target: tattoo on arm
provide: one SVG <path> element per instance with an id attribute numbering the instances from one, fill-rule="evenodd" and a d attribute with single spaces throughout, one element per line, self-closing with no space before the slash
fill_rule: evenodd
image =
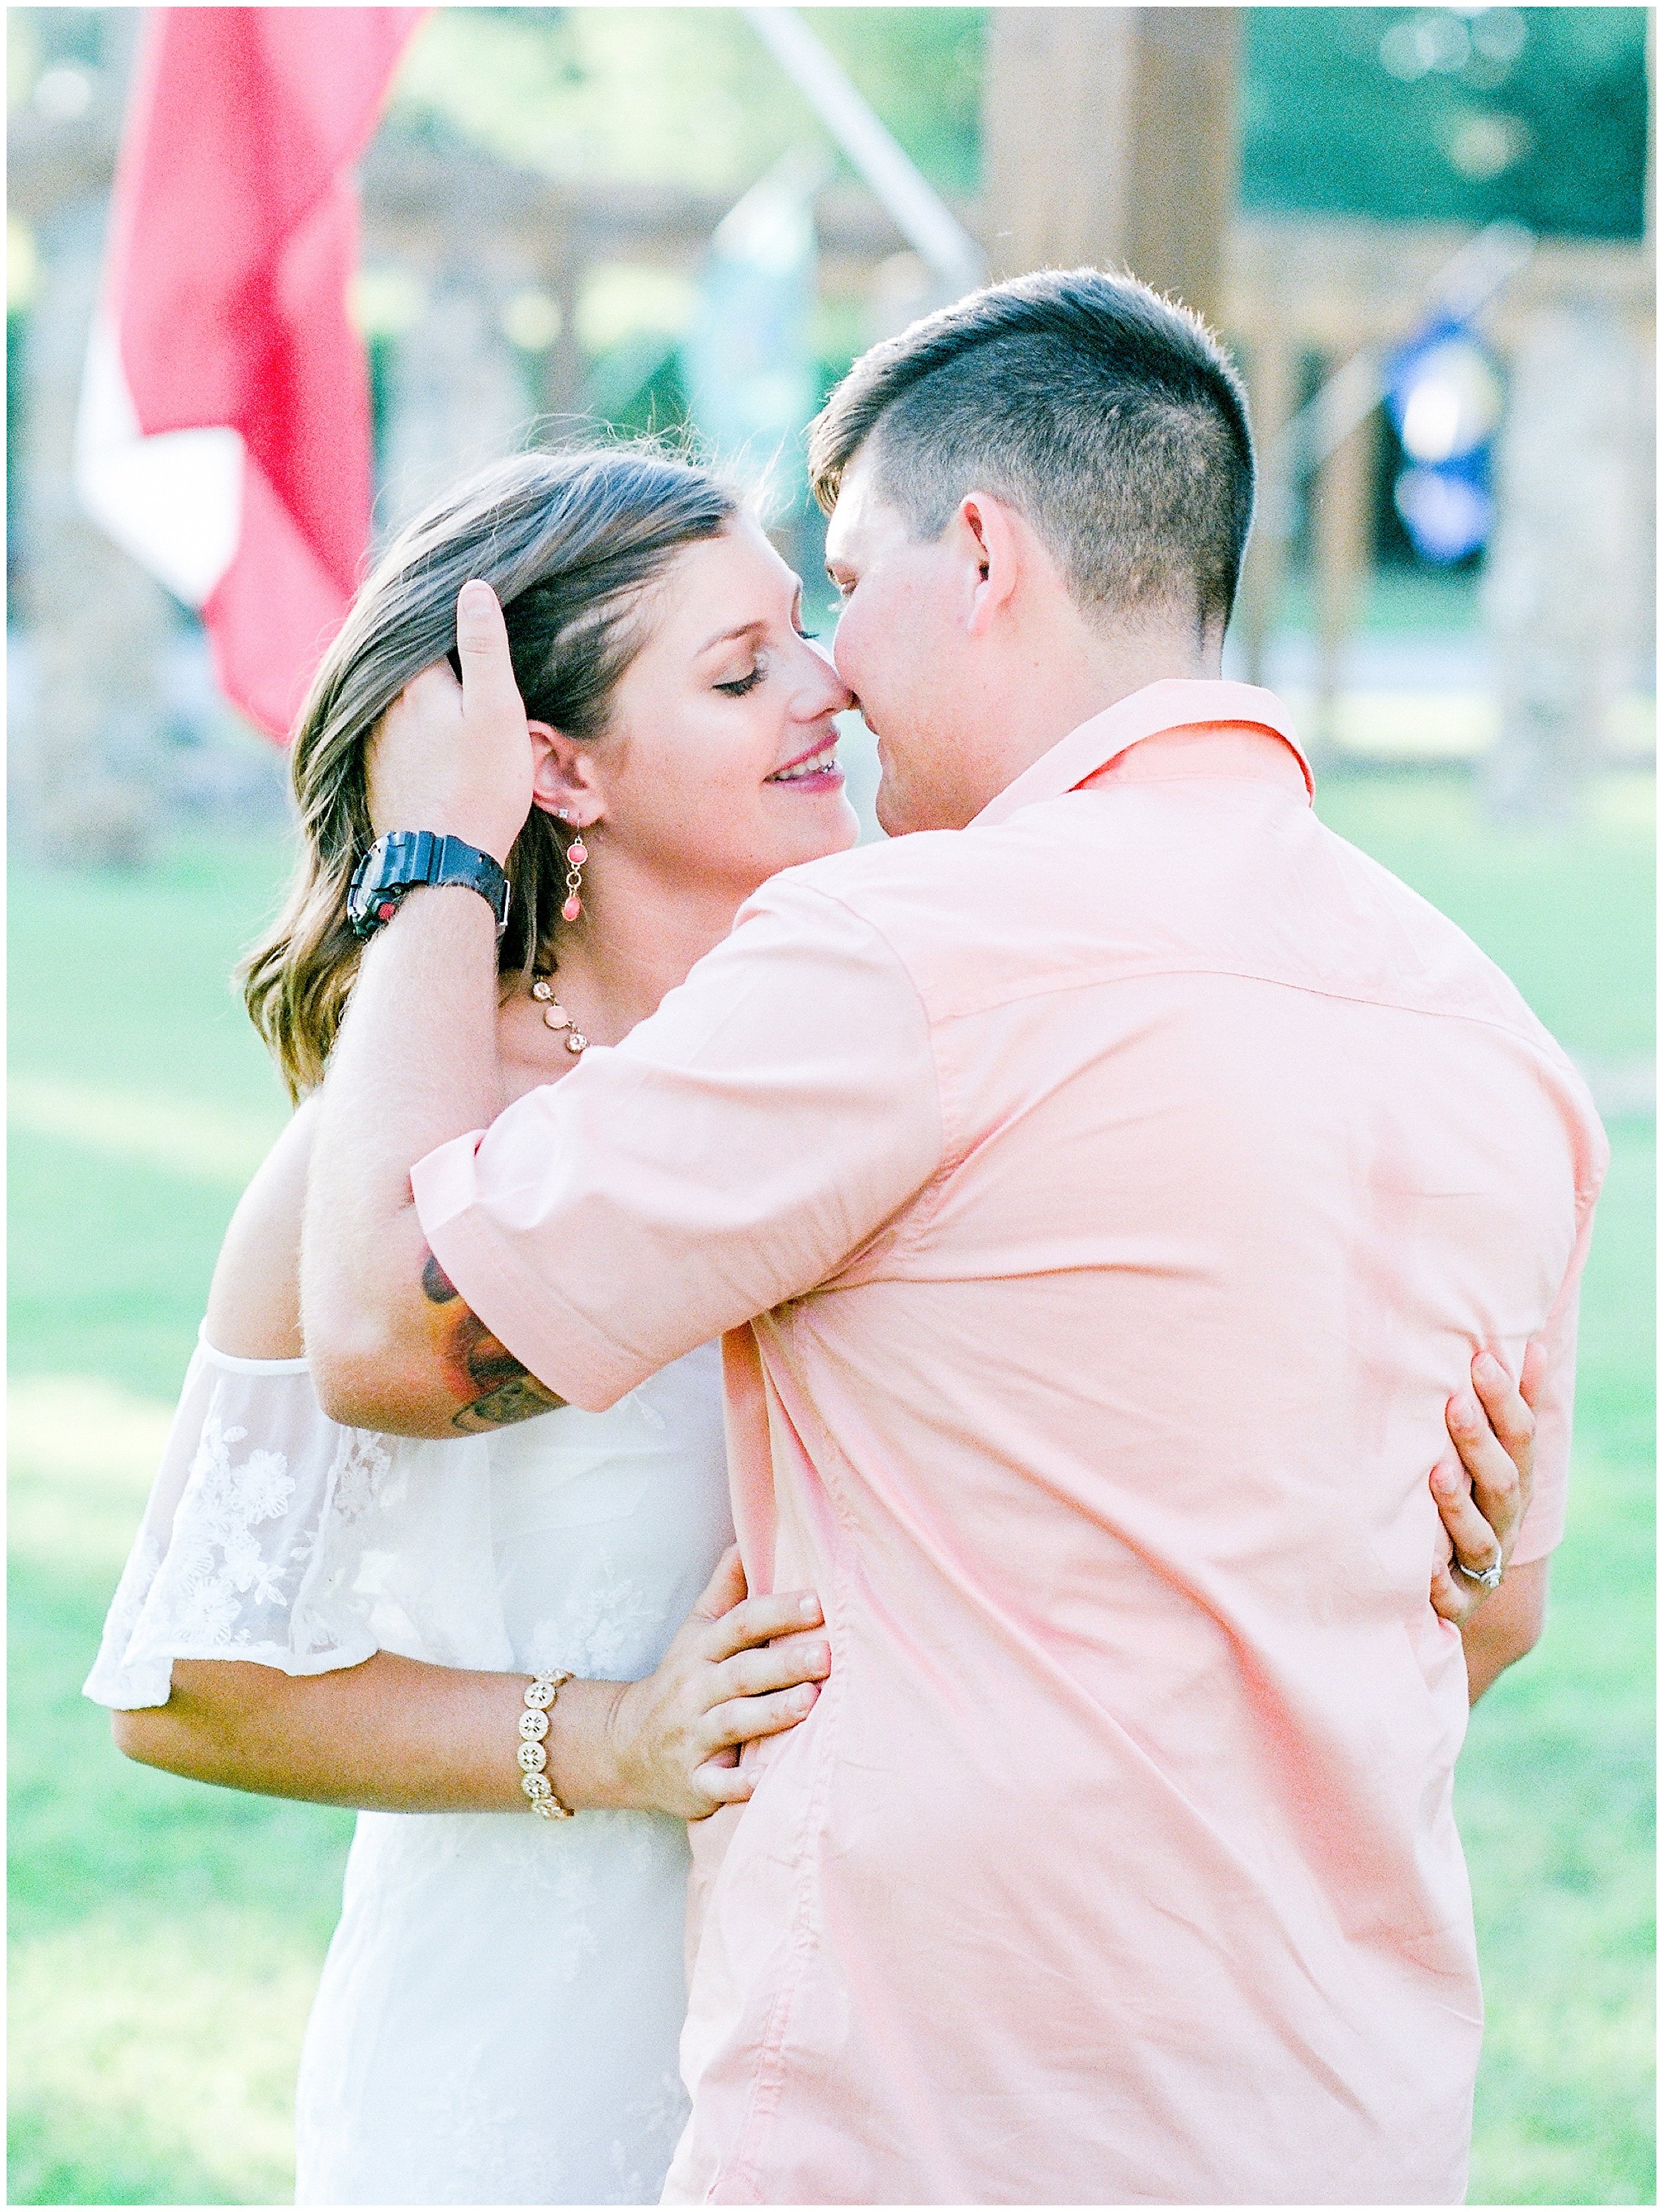
<path id="1" fill-rule="evenodd" d="M 430 1306 L 441 1310 L 442 1351 L 454 1386 L 464 1401 L 453 1416 L 453 1426 L 466 1434 L 484 1431 L 539 1415 L 567 1402 L 539 1382 L 466 1305 L 432 1253 L 424 1254 L 421 1287 Z"/>

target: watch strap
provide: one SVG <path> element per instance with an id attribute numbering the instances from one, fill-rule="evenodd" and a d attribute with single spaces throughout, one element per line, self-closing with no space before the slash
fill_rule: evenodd
<path id="1" fill-rule="evenodd" d="M 507 926 L 511 893 L 508 878 L 493 857 L 459 838 L 426 831 L 397 831 L 381 838 L 365 854 L 353 877 L 348 899 L 348 915 L 356 935 L 367 938 L 390 921 L 403 896 L 413 887 L 458 885 L 476 890 L 491 907 L 499 938 Z"/>

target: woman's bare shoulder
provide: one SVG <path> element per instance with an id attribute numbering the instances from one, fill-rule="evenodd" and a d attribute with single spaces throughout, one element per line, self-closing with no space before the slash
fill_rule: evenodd
<path id="1" fill-rule="evenodd" d="M 216 1349 L 234 1358 L 283 1359 L 303 1357 L 299 1282 L 300 1245 L 308 1165 L 316 1114 L 315 1101 L 308 1100 L 298 1109 L 245 1190 L 228 1228 L 210 1286 L 205 1326 L 208 1340 Z"/>

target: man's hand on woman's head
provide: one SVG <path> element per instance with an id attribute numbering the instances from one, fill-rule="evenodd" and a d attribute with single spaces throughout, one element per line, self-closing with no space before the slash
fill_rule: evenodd
<path id="1" fill-rule="evenodd" d="M 490 586 L 477 581 L 466 584 L 457 601 L 457 638 L 461 683 L 443 662 L 417 675 L 383 717 L 369 750 L 366 769 L 371 823 L 378 837 L 399 830 L 423 830 L 459 837 L 503 863 L 529 814 L 533 796 L 533 750 L 511 662 L 503 611 Z"/>
<path id="2" fill-rule="evenodd" d="M 1535 1408 L 1544 1376 L 1544 1356 L 1540 1344 L 1530 1344 L 1517 1384 L 1499 1359 L 1488 1351 L 1478 1353 L 1471 1363 L 1472 1389 L 1458 1392 L 1447 1404 L 1446 1420 L 1453 1450 L 1439 1461 L 1429 1479 L 1444 1527 L 1446 1554 L 1435 1569 L 1430 1598 L 1437 1613 L 1459 1626 L 1465 1626 L 1491 1593 L 1475 1576 L 1498 1565 L 1506 1570 L 1530 1502 L 1534 1473 Z"/>

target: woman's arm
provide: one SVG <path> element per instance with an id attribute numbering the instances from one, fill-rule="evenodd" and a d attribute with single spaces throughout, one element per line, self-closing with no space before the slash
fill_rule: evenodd
<path id="1" fill-rule="evenodd" d="M 1460 1629 L 1467 1665 L 1470 1703 L 1473 1705 L 1504 1670 L 1532 1650 L 1545 1625 L 1550 1561 L 1544 1558 L 1514 1565 L 1511 1557 L 1532 1496 L 1537 1409 L 1545 1376 L 1544 1346 L 1534 1340 L 1528 1345 L 1517 1384 L 1493 1354 L 1480 1352 L 1471 1362 L 1472 1390 L 1458 1393 L 1447 1401 L 1445 1419 L 1454 1453 L 1440 1461 L 1430 1478 L 1444 1528 L 1445 1553 L 1435 1567 L 1431 1595 L 1435 1610 Z M 1493 1593 L 1457 1565 L 1458 1561 L 1477 1570 L 1501 1565 L 1503 1577 Z"/>
<path id="2" fill-rule="evenodd" d="M 205 1314 L 207 1340 L 220 1352 L 238 1358 L 282 1360 L 303 1357 L 299 1285 L 300 1243 L 308 1169 L 319 1110 L 315 1096 L 301 1104 L 256 1172 L 232 1217 L 215 1267 Z"/>
<path id="3" fill-rule="evenodd" d="M 1475 1705 L 1505 1669 L 1528 1654 L 1538 1644 L 1546 1623 L 1551 1563 L 1550 1557 L 1509 1567 L 1501 1588 L 1461 1627 L 1468 1676 L 1470 1705 Z"/>
<path id="4" fill-rule="evenodd" d="M 113 1738 L 125 1756 L 197 1780 L 261 1794 L 371 1809 L 406 1812 L 529 1811 L 516 1760 L 526 1675 L 448 1668 L 380 1651 L 361 1664 L 304 1678 L 242 1661 L 176 1661 L 167 1705 L 113 1714 Z M 808 1593 L 746 1600 L 736 1550 L 728 1552 L 655 1674 L 636 1684 L 573 1680 L 557 1696 L 545 1745 L 551 1787 L 571 1809 L 646 1809 L 695 1819 L 749 1796 L 752 1776 L 736 1764 L 740 1742 L 792 1728 L 810 1711 L 831 1663 L 817 1601 Z"/>
<path id="5" fill-rule="evenodd" d="M 526 1675 L 448 1668 L 380 1651 L 356 1664 L 301 1676 L 257 1661 L 174 1659 L 166 1704 L 113 1711 L 116 1745 L 130 1758 L 202 1781 L 264 1794 L 374 1809 L 415 1811 L 529 1810 L 515 1758 Z M 812 1594 L 748 1599 L 736 1551 L 727 1554 L 658 1670 L 642 1683 L 572 1680 L 559 1692 L 545 1743 L 551 1785 L 570 1807 L 657 1809 L 694 1819 L 749 1795 L 750 1776 L 736 1770 L 739 1743 L 794 1726 L 811 1708 L 831 1662 Z M 210 1289 L 205 1330 L 210 1345 L 235 1359 L 282 1360 L 302 1358 L 298 1258 L 317 1106 L 302 1106 L 249 1185 L 228 1231 Z"/>

